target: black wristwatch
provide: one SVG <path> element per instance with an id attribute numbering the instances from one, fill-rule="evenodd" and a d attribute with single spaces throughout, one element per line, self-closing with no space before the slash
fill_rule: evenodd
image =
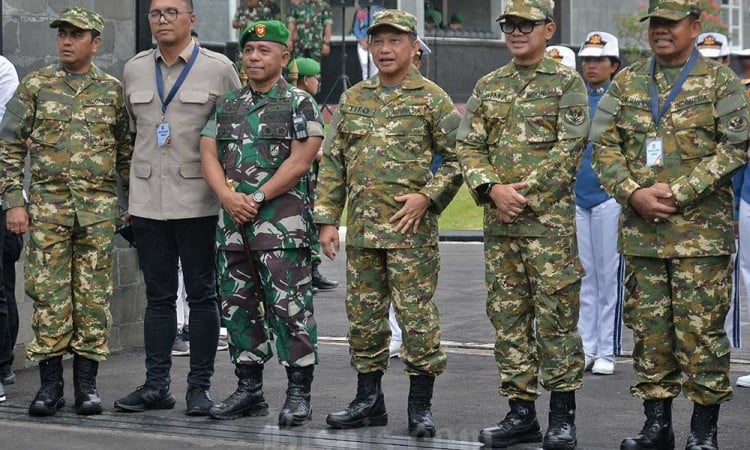
<path id="1" fill-rule="evenodd" d="M 496 183 L 491 183 L 493 182 L 485 184 L 484 195 L 489 196 L 494 185 L 498 184 Z"/>
<path id="2" fill-rule="evenodd" d="M 256 190 L 252 195 L 253 201 L 259 205 L 263 204 L 266 198 L 265 193 L 260 190 Z"/>

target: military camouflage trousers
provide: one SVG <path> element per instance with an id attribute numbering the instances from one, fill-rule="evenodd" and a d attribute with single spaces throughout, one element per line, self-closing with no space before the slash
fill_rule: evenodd
<path id="1" fill-rule="evenodd" d="M 228 332 L 230 357 L 233 364 L 246 363 L 265 364 L 273 355 L 271 340 L 275 340 L 277 355 L 281 365 L 303 367 L 318 363 L 317 329 L 314 314 L 311 283 L 310 252 L 307 248 L 252 251 L 253 262 L 258 271 L 262 286 L 263 301 L 258 301 L 254 284 L 245 253 L 218 249 L 219 282 L 223 320 Z"/>
<path id="2" fill-rule="evenodd" d="M 410 375 L 439 375 L 445 370 L 447 359 L 441 345 L 441 335 L 438 310 L 433 301 L 433 295 L 436 288 L 440 263 L 438 247 L 391 249 L 362 248 L 347 246 L 347 291 L 345 304 L 349 321 L 349 340 L 352 368 L 361 373 L 387 370 L 389 363 L 390 328 L 388 320 L 390 303 L 393 303 L 396 316 L 402 331 L 403 348 L 401 357 L 406 366 L 405 372 Z"/>
<path id="3" fill-rule="evenodd" d="M 582 269 L 578 259 L 575 236 L 563 237 L 510 237 L 485 235 L 486 284 L 488 292 L 486 312 L 496 331 L 496 338 L 494 351 L 499 370 L 500 380 L 499 394 L 510 398 L 533 401 L 539 396 L 538 383 L 540 377 L 543 388 L 552 391 L 569 391 L 579 389 L 582 385 L 584 358 L 582 343 L 577 327 L 579 308 L 579 292 Z"/>
<path id="4" fill-rule="evenodd" d="M 33 302 L 32 326 L 34 333 L 34 338 L 27 348 L 27 358 L 37 362 L 56 356 L 74 352 L 86 358 L 98 361 L 105 360 L 109 353 L 107 343 L 111 322 L 109 302 L 113 290 L 112 281 L 112 241 L 115 228 L 114 220 L 82 227 L 76 221 L 73 227 L 35 221 L 30 228 L 29 241 L 26 248 L 25 277 L 26 293 Z"/>
<path id="5" fill-rule="evenodd" d="M 732 394 L 728 376 L 730 360 L 729 342 L 724 329 L 724 321 L 730 305 L 731 271 L 731 257 L 723 256 L 675 259 L 663 259 L 626 256 L 626 266 L 629 272 L 626 283 L 627 297 L 624 306 L 624 322 L 634 333 L 633 363 L 637 376 L 637 381 L 630 391 L 637 398 L 648 399 L 677 397 L 681 389 L 690 400 L 703 405 L 716 404 L 729 400 Z M 682 381 L 681 372 L 686 375 Z"/>

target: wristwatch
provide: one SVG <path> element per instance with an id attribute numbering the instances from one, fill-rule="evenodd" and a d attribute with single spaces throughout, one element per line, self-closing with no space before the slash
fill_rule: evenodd
<path id="1" fill-rule="evenodd" d="M 264 192 L 260 190 L 256 190 L 252 195 L 253 201 L 258 204 L 261 205 L 265 201 L 266 197 Z"/>
<path id="2" fill-rule="evenodd" d="M 486 184 L 484 190 L 484 195 L 489 196 L 493 187 L 498 183 L 494 183 L 492 182 Z"/>

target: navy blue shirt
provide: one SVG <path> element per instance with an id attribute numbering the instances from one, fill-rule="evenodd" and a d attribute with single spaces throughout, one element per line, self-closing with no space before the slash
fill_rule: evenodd
<path id="1" fill-rule="evenodd" d="M 588 209 L 602 203 L 611 198 L 602 188 L 598 177 L 592 167 L 592 144 L 589 142 L 586 147 L 576 176 L 575 191 L 576 205 Z M 593 88 L 587 84 L 587 88 L 590 108 L 590 117 L 593 117 L 597 109 L 598 103 L 609 87 L 610 82 L 598 88 Z"/>

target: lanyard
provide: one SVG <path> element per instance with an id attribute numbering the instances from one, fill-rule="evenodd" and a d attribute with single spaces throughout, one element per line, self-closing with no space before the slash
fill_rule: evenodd
<path id="1" fill-rule="evenodd" d="M 660 121 L 669 108 L 672 102 L 679 94 L 685 81 L 697 60 L 699 51 L 694 47 L 690 57 L 680 73 L 674 85 L 670 91 L 661 109 L 658 108 L 659 99 L 655 79 L 655 66 L 656 62 L 655 55 L 651 60 L 649 84 L 651 97 L 651 109 L 655 127 L 658 129 Z"/>
<path id="2" fill-rule="evenodd" d="M 156 60 L 156 80 L 157 88 L 162 104 L 162 116 L 166 113 L 167 106 L 169 105 L 186 78 L 199 54 L 199 46 L 195 44 L 190 58 L 186 65 L 168 94 L 166 100 L 164 97 L 164 85 L 162 73 L 159 62 Z"/>

